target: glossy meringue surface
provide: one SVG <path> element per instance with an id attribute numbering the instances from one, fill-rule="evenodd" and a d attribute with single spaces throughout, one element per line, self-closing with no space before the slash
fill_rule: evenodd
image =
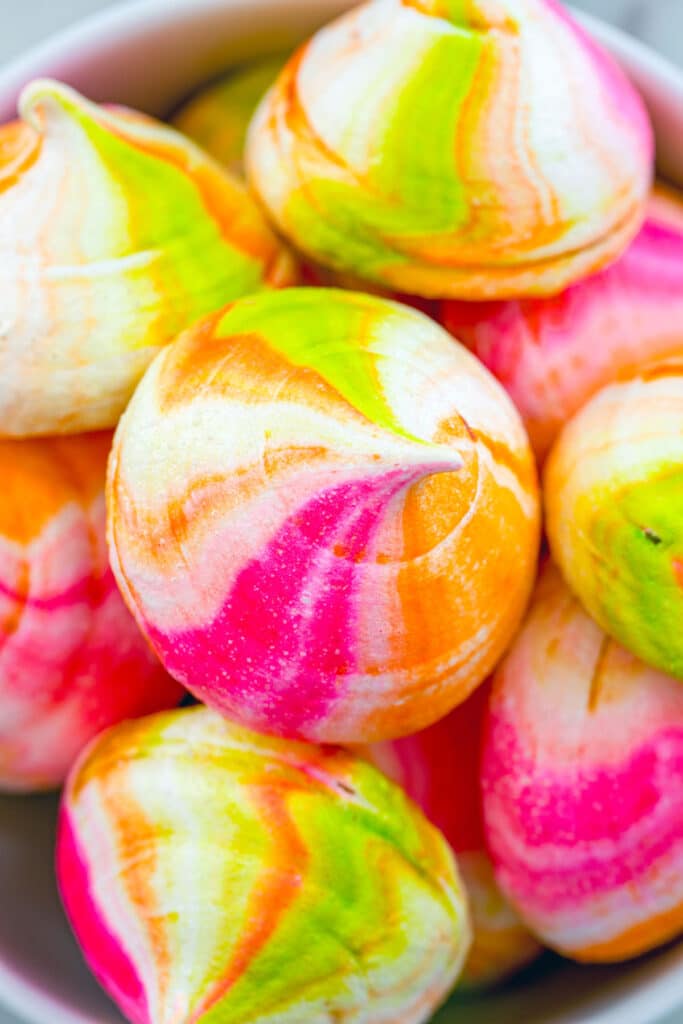
<path id="1" fill-rule="evenodd" d="M 371 0 L 319 31 L 289 62 L 252 121 L 247 150 L 249 182 L 283 234 L 313 260 L 401 292 L 440 298 L 486 299 L 553 294 L 617 258 L 641 226 L 652 175 L 653 138 L 641 99 L 617 66 L 553 0 L 459 0 L 455 3 L 414 0 Z"/>
<path id="2" fill-rule="evenodd" d="M 360 1024 L 426 1022 L 454 983 L 469 945 L 469 921 L 462 889 L 448 845 L 400 790 L 367 763 L 347 752 L 285 741 L 252 733 L 200 707 L 128 723 L 106 733 L 90 748 L 71 777 L 62 806 L 56 865 L 65 908 L 87 959 L 97 977 L 133 1024 L 252 1024 L 313 1024 L 334 1019 Z"/>
<path id="3" fill-rule="evenodd" d="M 21 121 L 0 128 L 0 256 L 4 270 L 0 279 L 0 437 L 71 433 L 114 426 L 148 363 L 160 348 L 197 318 L 246 293 L 294 282 L 294 263 L 270 231 L 244 187 L 184 137 L 152 119 L 128 111 L 97 106 L 59 82 L 39 80 L 28 85 L 20 98 Z"/>
<path id="4" fill-rule="evenodd" d="M 535 572 L 539 523 L 535 470 L 524 429 L 503 390 L 472 356 L 429 319 L 403 306 L 361 294 L 321 289 L 288 289 L 242 300 L 184 335 L 151 366 L 119 426 L 109 470 L 110 557 L 124 597 L 167 668 L 204 702 L 256 729 L 315 741 L 368 742 L 412 732 L 445 715 L 482 681 L 505 649 L 522 617 Z"/>

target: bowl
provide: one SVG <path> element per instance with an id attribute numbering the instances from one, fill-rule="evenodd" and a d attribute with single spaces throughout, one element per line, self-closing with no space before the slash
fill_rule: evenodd
<path id="1" fill-rule="evenodd" d="M 70 83 L 96 100 L 123 102 L 163 117 L 194 89 L 236 63 L 290 46 L 353 4 L 346 0 L 165 0 L 146 0 L 117 6 L 66 31 L 0 71 L 0 122 L 15 116 L 17 94 L 27 81 L 36 76 L 52 76 Z M 60 908 L 52 870 L 56 797 L 8 798 L 0 799 L 0 999 L 32 1024 L 121 1024 L 122 1018 L 87 972 Z M 618 967 L 580 968 L 549 955 L 506 987 L 481 997 L 457 996 L 433 1018 L 436 1024 L 651 1024 L 678 1007 L 683 1020 L 683 942 L 636 962 Z M 655 125 L 660 173 L 683 186 L 683 74 L 643 46 L 594 19 L 582 17 L 589 30 L 614 53 L 645 98 Z"/>

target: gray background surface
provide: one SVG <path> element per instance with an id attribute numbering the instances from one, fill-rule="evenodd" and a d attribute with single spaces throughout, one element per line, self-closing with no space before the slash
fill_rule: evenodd
<path id="1" fill-rule="evenodd" d="M 0 0 L 0 64 L 10 59 L 24 49 L 48 37 L 59 29 L 91 13 L 115 4 L 121 0 Z M 575 5 L 616 23 L 679 63 L 683 65 L 683 0 L 573 0 Z M 17 1019 L 0 1009 L 0 1024 L 21 1024 Z M 683 1010 L 682 1010 L 661 1024 L 683 1024 Z"/>

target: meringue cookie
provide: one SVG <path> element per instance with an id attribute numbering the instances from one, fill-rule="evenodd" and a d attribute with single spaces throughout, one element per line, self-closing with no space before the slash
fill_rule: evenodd
<path id="1" fill-rule="evenodd" d="M 39 80 L 26 87 L 19 103 L 23 123 L 0 127 L 0 392 L 0 436 L 23 436 L 77 432 L 114 426 L 146 366 L 162 345 L 198 318 L 247 292 L 294 282 L 294 263 L 275 238 L 244 188 L 182 135 L 142 115 L 97 106 L 60 83 Z"/>
<path id="2" fill-rule="evenodd" d="M 553 555 L 570 586 L 603 629 L 644 661 L 683 680 L 683 422 L 683 364 L 675 359 L 642 367 L 635 378 L 603 388 L 567 425 L 549 456 L 545 472 L 546 525 Z"/>
<path id="3" fill-rule="evenodd" d="M 496 675 L 485 734 L 483 765 L 484 808 L 488 840 L 499 884 L 527 924 L 549 945 L 568 957 L 587 962 L 613 962 L 640 955 L 683 932 L 683 690 L 679 682 L 648 667 L 603 633 L 582 609 L 551 564 L 543 572 L 527 622 Z"/>
<path id="4" fill-rule="evenodd" d="M 496 985 L 533 961 L 542 950 L 502 893 L 495 880 L 492 864 L 486 848 L 481 801 L 480 766 L 482 731 L 490 687 L 484 683 L 466 702 L 435 725 L 412 736 L 366 748 L 363 753 L 393 781 L 400 785 L 421 808 L 426 816 L 442 833 L 457 856 L 458 867 L 468 896 L 472 920 L 473 943 L 458 984 L 460 989 L 479 989 Z"/>
<path id="5" fill-rule="evenodd" d="M 653 135 L 641 100 L 611 57 L 599 48 L 557 3 L 544 0 L 471 0 L 467 4 L 445 0 L 372 0 L 322 29 L 290 60 L 254 117 L 247 144 L 247 171 L 252 186 L 282 233 L 310 258 L 398 291 L 430 297 L 480 299 L 553 294 L 616 259 L 642 225 L 653 169 Z"/>
<path id="6" fill-rule="evenodd" d="M 232 70 L 218 81 L 205 88 L 183 105 L 172 120 L 173 126 L 195 142 L 233 173 L 241 177 L 244 173 L 244 151 L 248 127 L 255 110 L 288 59 L 285 54 L 258 59 Z"/>
<path id="7" fill-rule="evenodd" d="M 522 618 L 535 573 L 539 520 L 535 467 L 521 422 L 505 392 L 476 360 L 429 319 L 409 308 L 366 295 L 323 289 L 292 289 L 251 297 L 204 321 L 163 352 L 147 373 L 117 429 L 108 488 L 111 563 L 129 606 L 168 670 L 205 703 L 255 729 L 322 742 L 363 743 L 407 734 L 434 722 L 469 695 L 498 661 Z"/>
<path id="8" fill-rule="evenodd" d="M 0 790 L 31 791 L 59 787 L 80 750 L 101 730 L 124 719 L 175 706 L 183 691 L 154 657 L 121 599 L 108 563 L 105 535 L 104 474 L 112 437 L 107 433 L 72 438 L 0 442 L 0 473 L 3 488 L 0 521 Z"/>
<path id="9" fill-rule="evenodd" d="M 65 908 L 91 970 L 133 1024 L 230 1023 L 315 1024 L 335 1020 L 356 1024 L 418 1024 L 427 1020 L 454 984 L 469 946 L 470 928 L 465 896 L 448 845 L 400 790 L 364 761 L 349 753 L 259 736 L 224 720 L 201 706 L 132 722 L 109 731 L 90 748 L 70 778 L 61 810 L 56 867 Z"/>
<path id="10" fill-rule="evenodd" d="M 613 381 L 633 375 L 644 362 L 683 350 L 683 197 L 673 190 L 658 186 L 648 206 L 648 218 L 639 235 L 618 261 L 605 270 L 578 283 L 554 298 L 530 299 L 484 304 L 444 301 L 436 317 L 460 341 L 467 345 L 503 384 L 522 415 L 538 459 L 543 459 L 563 426 L 597 390 Z"/>

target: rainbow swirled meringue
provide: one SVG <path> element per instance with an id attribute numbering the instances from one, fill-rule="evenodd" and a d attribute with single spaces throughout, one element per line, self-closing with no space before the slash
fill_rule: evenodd
<path id="1" fill-rule="evenodd" d="M 612 962 L 634 957 L 683 933 L 683 688 L 676 680 L 651 669 L 605 635 L 583 610 L 551 564 L 542 574 L 527 622 L 496 675 L 485 733 L 483 768 L 484 806 L 487 834 L 499 884 L 529 926 L 550 946 L 573 959 L 588 962 Z"/>
<path id="2" fill-rule="evenodd" d="M 349 753 L 254 734 L 201 707 L 127 723 L 109 731 L 90 748 L 70 778 L 62 806 L 57 851 L 58 880 L 67 914 L 94 974 L 133 1024 L 319 1024 L 332 1020 L 356 1024 L 415 1024 L 426 1021 L 454 984 L 468 950 L 470 927 L 465 897 L 448 845 L 401 791 L 365 761 Z"/>
<path id="3" fill-rule="evenodd" d="M 95 105 L 60 83 L 40 80 L 28 85 L 20 99 L 22 121 L 0 128 L 0 436 L 23 436 L 77 432 L 114 426 L 146 366 L 162 345 L 198 318 L 247 293 L 294 282 L 294 263 L 273 235 L 243 186 L 181 135 L 145 116 Z"/>
<path id="4" fill-rule="evenodd" d="M 427 817 L 442 833 L 456 854 L 458 866 L 469 900 L 473 931 L 473 943 L 459 982 L 460 989 L 493 986 L 528 964 L 540 953 L 540 946 L 524 926 L 498 887 L 486 848 L 481 802 L 480 777 L 481 736 L 490 687 L 485 683 L 467 701 L 436 724 L 414 735 L 365 749 L 363 753 L 405 791 L 421 808 Z"/>
<path id="5" fill-rule="evenodd" d="M 0 520 L 0 790 L 31 791 L 60 786 L 77 755 L 99 731 L 123 719 L 171 707 L 179 702 L 182 691 L 151 653 L 122 600 L 109 567 L 106 548 L 104 485 L 111 434 L 96 434 L 70 438 L 0 442 L 0 474 L 3 489 Z"/>
<path id="6" fill-rule="evenodd" d="M 683 417 L 683 366 L 680 361 L 671 360 L 644 366 L 632 380 L 605 387 L 567 425 L 551 453 L 546 466 L 545 491 L 548 536 L 555 559 L 572 589 L 602 628 L 644 661 L 683 680 Z"/>
<path id="7" fill-rule="evenodd" d="M 521 422 L 504 391 L 476 360 L 427 317 L 403 306 L 361 294 L 321 289 L 292 289 L 246 298 L 187 332 L 152 364 L 119 425 L 110 466 L 108 497 L 111 559 L 125 599 L 167 668 L 204 702 L 251 727 L 296 738 L 327 742 L 364 743 L 410 733 L 442 717 L 484 679 L 508 644 L 523 614 L 535 573 L 539 516 L 534 463 Z"/>
<path id="8" fill-rule="evenodd" d="M 255 60 L 231 71 L 217 82 L 204 89 L 182 106 L 172 120 L 173 126 L 195 142 L 233 173 L 240 176 L 244 174 L 243 162 L 247 131 L 252 117 L 264 95 L 272 85 L 288 58 L 285 54 Z"/>
<path id="9" fill-rule="evenodd" d="M 631 376 L 645 361 L 683 351 L 683 199 L 680 194 L 659 185 L 650 202 L 646 224 L 623 256 L 609 268 L 578 283 L 556 297 L 481 304 L 450 301 L 442 303 L 436 317 L 460 341 L 467 345 L 503 384 L 522 415 L 538 458 L 544 458 L 562 427 L 597 390 L 616 379 Z"/>
<path id="10" fill-rule="evenodd" d="M 641 226 L 652 177 L 653 155 L 652 134 L 642 102 L 613 60 L 552 0 L 372 0 L 324 28 L 292 58 L 259 108 L 249 132 L 246 163 L 250 183 L 282 232 L 311 259 L 401 292 L 429 297 L 479 299 L 552 294 L 616 259 Z"/>

